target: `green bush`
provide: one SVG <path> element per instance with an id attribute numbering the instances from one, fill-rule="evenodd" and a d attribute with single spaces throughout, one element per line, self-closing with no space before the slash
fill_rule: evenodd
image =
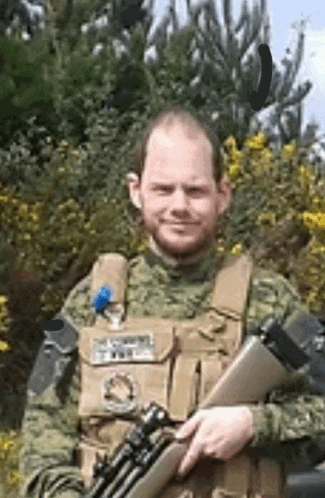
<path id="1" fill-rule="evenodd" d="M 79 279 L 87 274 L 99 253 L 117 251 L 129 258 L 146 248 L 144 232 L 136 226 L 125 189 L 116 187 L 131 166 L 133 146 L 141 135 L 147 118 L 134 112 L 114 122 L 100 113 L 90 129 L 93 137 L 102 137 L 81 148 L 62 140 L 57 147 L 53 146 L 49 162 L 44 164 L 44 170 L 34 194 L 23 195 L 5 186 L 0 190 L 1 222 L 6 239 L 17 251 L 16 268 L 29 269 L 40 275 L 45 287 L 41 297 L 43 318 L 51 318 L 62 304 L 68 292 Z M 241 150 L 237 148 L 235 139 L 230 137 L 224 142 L 226 173 L 234 188 L 233 202 L 229 211 L 220 221 L 221 230 L 215 242 L 221 252 L 240 252 L 246 248 L 251 248 L 257 264 L 282 273 L 296 286 L 312 311 L 324 313 L 325 291 L 325 277 L 322 269 L 325 265 L 325 216 L 324 179 L 304 158 L 303 151 L 293 143 L 286 146 L 278 154 L 266 146 L 263 133 L 247 138 Z M 10 464 L 4 463 L 3 474 L 13 494 L 17 488 L 17 473 L 15 483 L 10 484 L 8 474 L 18 470 L 18 452 L 12 448 Z M 105 173 L 105 144 L 112 144 L 117 139 L 118 153 L 107 156 Z M 94 177 L 87 196 L 76 193 L 85 190 L 90 177 Z M 90 156 L 94 162 L 93 172 L 88 171 Z M 5 349 L 0 355 L 4 358 L 8 354 Z"/>

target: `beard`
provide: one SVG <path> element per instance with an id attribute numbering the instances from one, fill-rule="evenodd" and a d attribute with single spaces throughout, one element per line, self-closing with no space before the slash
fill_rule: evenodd
<path id="1" fill-rule="evenodd" d="M 179 233 L 175 240 L 172 240 L 172 234 L 168 237 L 169 234 L 165 236 L 164 231 L 167 227 L 163 224 L 158 226 L 147 220 L 143 217 L 142 219 L 145 231 L 147 235 L 155 247 L 164 254 L 180 262 L 186 262 L 186 260 L 192 260 L 206 252 L 212 247 L 216 234 L 217 228 L 212 232 L 201 233 L 200 237 L 193 241 L 186 242 L 185 240 L 188 235 L 184 234 L 184 238 L 182 241 L 182 235 Z"/>
<path id="2" fill-rule="evenodd" d="M 154 231 L 151 235 L 157 246 L 161 248 L 165 252 L 169 253 L 171 255 L 176 258 L 180 258 L 189 257 L 195 255 L 195 254 L 204 250 L 211 246 L 212 241 L 212 237 L 206 238 L 203 240 L 199 240 L 191 245 L 186 245 L 178 247 L 174 244 L 159 236 L 158 231 Z"/>

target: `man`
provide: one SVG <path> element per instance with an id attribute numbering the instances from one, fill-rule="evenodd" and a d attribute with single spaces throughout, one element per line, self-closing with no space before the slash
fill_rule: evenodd
<path id="1" fill-rule="evenodd" d="M 127 184 L 132 202 L 141 211 L 149 243 L 149 251 L 129 262 L 126 315 L 138 317 L 156 316 L 163 319 L 185 320 L 199 316 L 209 304 L 216 276 L 220 268 L 221 256 L 214 250 L 214 240 L 220 215 L 229 207 L 231 200 L 231 185 L 222 174 L 219 143 L 209 128 L 191 115 L 177 108 L 161 114 L 151 122 L 138 152 L 136 172 L 128 175 Z M 191 443 L 179 469 L 182 480 L 176 485 L 176 481 L 158 498 L 218 498 L 250 496 L 261 497 L 260 493 L 247 489 L 244 494 L 219 489 L 213 480 L 222 470 L 220 462 L 230 461 L 248 446 L 257 458 L 270 456 L 282 465 L 299 461 L 315 463 L 320 456 L 315 436 L 325 431 L 325 400 L 323 396 L 309 394 L 306 385 L 300 384 L 287 392 L 270 393 L 269 403 L 255 405 L 211 408 L 199 411 L 180 427 L 179 437 L 192 436 Z M 22 449 L 20 457 L 20 469 L 24 477 L 21 494 L 25 498 L 75 498 L 83 491 L 83 482 L 76 458 L 79 434 L 78 406 L 80 393 L 80 373 L 76 362 L 72 362 L 67 368 L 63 378 L 46 388 L 42 394 L 28 401 L 22 428 Z M 250 285 L 244 326 L 246 331 L 271 314 L 283 324 L 296 312 L 307 312 L 298 295 L 285 278 L 271 271 L 255 269 Z M 91 318 L 90 303 L 92 299 L 89 274 L 70 293 L 61 311 L 80 330 Z M 279 484 L 278 492 L 264 492 L 264 498 L 284 498 L 283 484 Z M 239 476 L 235 466 L 228 482 Z M 271 490 L 273 482 L 261 484 Z M 193 476 L 190 471 L 197 466 Z M 282 477 L 275 473 L 275 480 Z"/>

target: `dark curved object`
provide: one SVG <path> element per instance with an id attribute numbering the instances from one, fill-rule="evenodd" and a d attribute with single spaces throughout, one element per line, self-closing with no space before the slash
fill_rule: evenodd
<path id="1" fill-rule="evenodd" d="M 272 76 L 272 56 L 268 44 L 262 44 L 258 46 L 258 50 L 261 60 L 261 76 L 259 86 L 257 92 L 253 91 L 248 95 L 248 99 L 250 103 L 253 110 L 257 111 L 261 110 L 268 96 L 271 84 Z"/>
<path id="2" fill-rule="evenodd" d="M 320 470 L 315 468 L 314 470 L 294 473 L 289 474 L 287 480 L 287 489 L 286 498 L 325 498 L 325 470 Z"/>

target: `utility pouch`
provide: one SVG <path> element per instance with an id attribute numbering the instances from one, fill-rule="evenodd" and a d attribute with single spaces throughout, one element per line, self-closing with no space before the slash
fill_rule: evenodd
<path id="1" fill-rule="evenodd" d="M 69 362 L 71 361 L 73 352 L 76 350 L 78 342 L 78 334 L 77 330 L 71 322 L 65 317 L 60 314 L 55 316 L 55 319 L 61 319 L 63 322 L 63 329 L 52 331 L 44 331 L 45 338 L 40 348 L 30 377 L 28 382 L 27 391 L 28 398 L 40 395 L 51 385 L 55 384 L 63 376 Z"/>

